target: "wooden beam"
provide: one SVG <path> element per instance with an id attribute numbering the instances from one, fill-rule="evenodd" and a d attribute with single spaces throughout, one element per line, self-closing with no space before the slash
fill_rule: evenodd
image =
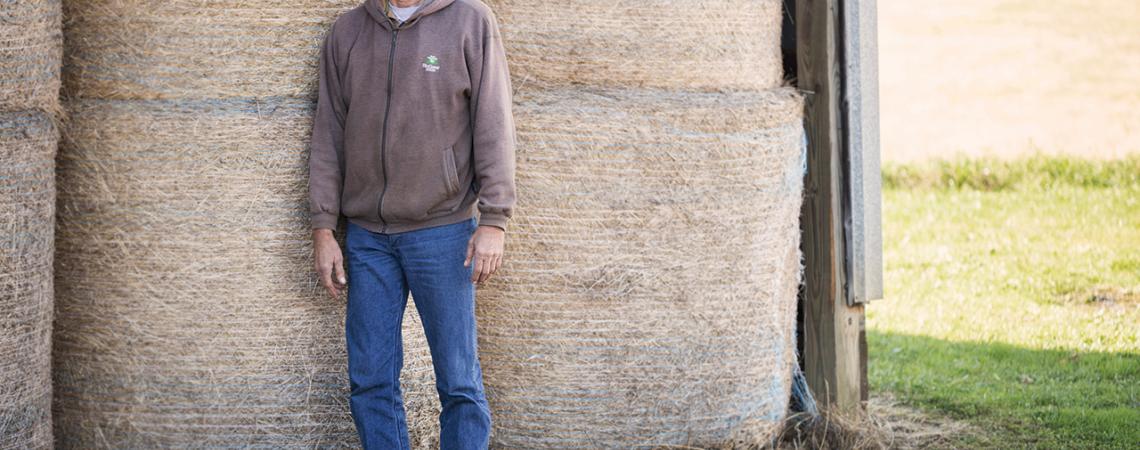
<path id="1" fill-rule="evenodd" d="M 842 39 L 841 0 L 795 0 L 797 69 L 797 85 L 806 95 L 805 125 L 808 138 L 808 172 L 805 178 L 805 199 L 801 215 L 806 270 L 803 303 L 804 368 L 809 387 L 818 401 L 824 405 L 843 409 L 862 408 L 867 397 L 864 313 L 862 304 L 848 305 L 848 283 L 843 212 L 846 187 L 843 145 L 844 119 L 841 107 L 844 83 L 842 71 L 843 44 Z"/>

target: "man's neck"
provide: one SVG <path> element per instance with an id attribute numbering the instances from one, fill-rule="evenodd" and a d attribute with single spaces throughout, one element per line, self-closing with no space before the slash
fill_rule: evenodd
<path id="1" fill-rule="evenodd" d="M 411 7 L 417 5 L 424 0 L 391 0 L 393 4 L 397 7 L 404 8 Z M 380 1 L 386 1 L 382 0 Z"/>

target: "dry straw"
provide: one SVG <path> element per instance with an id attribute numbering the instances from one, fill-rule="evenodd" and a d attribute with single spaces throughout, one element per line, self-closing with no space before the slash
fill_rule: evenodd
<path id="1" fill-rule="evenodd" d="M 59 163 L 59 224 L 57 238 L 57 323 L 55 345 L 56 432 L 61 448 L 276 447 L 314 447 L 358 445 L 348 406 L 343 300 L 333 302 L 315 283 L 312 266 L 306 190 L 307 147 L 313 103 L 303 99 L 243 100 L 116 100 L 88 99 L 71 101 Z M 403 382 L 413 390 L 406 395 L 410 428 L 417 439 L 430 441 L 438 409 L 430 360 L 411 301 L 404 321 L 407 353 Z"/>
<path id="2" fill-rule="evenodd" d="M 479 293 L 480 347 L 498 447 L 597 447 L 666 444 L 715 445 L 770 436 L 783 416 L 788 396 L 795 292 L 799 272 L 800 97 L 778 86 L 779 1 L 643 2 L 515 2 L 495 0 L 519 93 L 519 206 L 503 273 Z M 61 156 L 55 353 L 56 433 L 62 448 L 225 446 L 315 447 L 355 445 L 344 368 L 343 303 L 326 300 L 312 278 L 305 179 L 317 46 L 335 15 L 359 1 L 193 0 L 94 0 L 68 8 L 65 91 L 73 98 Z M 438 432 L 430 360 L 410 301 L 405 331 L 405 388 L 410 432 L 420 448 L 432 445 Z M 533 91 L 531 83 L 554 87 L 580 83 L 687 89 L 690 93 L 603 88 Z M 751 92 L 698 93 L 741 88 Z"/>
<path id="3" fill-rule="evenodd" d="M 479 293 L 480 349 L 495 426 L 494 445 L 513 448 L 627 448 L 658 445 L 721 446 L 737 442 L 754 442 L 774 436 L 785 414 L 790 391 L 796 291 L 801 273 L 798 218 L 802 193 L 801 97 L 789 87 L 757 92 L 704 93 L 606 88 L 518 91 L 515 109 L 518 126 L 518 207 L 502 273 Z"/>
<path id="4" fill-rule="evenodd" d="M 783 80 L 779 47 L 782 15 L 781 0 L 654 0 L 632 1 L 595 0 L 486 0 L 498 18 L 516 85 L 532 82 L 561 85 L 574 84 L 654 87 L 712 91 L 730 89 L 760 90 L 779 86 Z"/>
<path id="5" fill-rule="evenodd" d="M 0 9 L 0 449 L 46 449 L 52 447 L 51 396 L 51 341 L 53 306 L 53 263 L 55 190 L 54 161 L 58 137 L 55 115 L 59 113 L 58 93 L 62 42 L 60 4 L 58 0 L 32 0 L 28 1 L 6 1 Z"/>
<path id="6" fill-rule="evenodd" d="M 34 0 L 12 1 L 4 1 L 0 14 L 0 111 L 39 109 L 51 112 L 58 112 L 58 96 L 60 84 L 60 60 L 62 53 L 61 12 L 60 0 Z"/>
<path id="7" fill-rule="evenodd" d="M 61 158 L 59 334 L 56 341 L 57 432 L 65 449 L 96 446 L 159 447 L 199 445 L 300 446 L 354 445 L 357 440 L 349 412 L 344 346 L 344 304 L 326 299 L 313 280 L 306 193 L 307 147 L 315 89 L 318 45 L 337 14 L 360 4 L 360 0 L 176 0 L 97 0 L 68 3 L 65 11 L 67 44 L 64 90 L 73 101 Z M 411 301 L 405 323 L 405 396 L 411 435 L 419 446 L 430 445 L 438 432 L 438 408 L 429 354 Z"/>
<path id="8" fill-rule="evenodd" d="M 54 157 L 59 133 L 50 115 L 38 111 L 0 112 L 0 212 L 0 292 L 0 423 L 0 449 L 46 449 L 52 447 L 51 400 L 51 355 L 53 232 L 55 205 Z"/>
<path id="9" fill-rule="evenodd" d="M 316 91 L 316 68 L 319 46 L 328 26 L 340 12 L 359 5 L 360 0 L 89 0 L 67 2 L 65 6 L 67 46 L 64 79 L 65 91 L 74 96 L 115 99 L 208 98 L 288 96 L 312 97 Z"/>

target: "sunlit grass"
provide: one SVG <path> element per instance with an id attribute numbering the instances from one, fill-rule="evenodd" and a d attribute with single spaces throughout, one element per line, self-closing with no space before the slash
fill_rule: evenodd
<path id="1" fill-rule="evenodd" d="M 1140 440 L 1140 208 L 1140 158 L 1097 162 L 1038 156 L 1014 161 L 966 160 L 935 162 L 922 166 L 885 166 L 883 220 L 886 298 L 867 308 L 870 352 L 870 376 L 873 389 L 893 391 L 908 402 L 981 425 L 994 434 L 999 447 L 1032 445 L 1047 448 L 1130 448 Z"/>
<path id="2" fill-rule="evenodd" d="M 1012 160 L 993 157 L 985 158 L 971 158 L 939 159 L 916 163 L 900 164 L 887 162 L 883 164 L 883 185 L 885 189 L 967 189 L 989 191 L 1048 189 L 1055 187 L 1082 187 L 1093 188 L 1140 187 L 1140 154 L 1121 159 L 1109 160 L 1092 160 L 1071 156 L 1053 156 L 1037 154 Z"/>

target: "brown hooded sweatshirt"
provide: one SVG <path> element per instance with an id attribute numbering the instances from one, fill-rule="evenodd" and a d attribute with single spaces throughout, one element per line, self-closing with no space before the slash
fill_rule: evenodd
<path id="1" fill-rule="evenodd" d="M 496 20 L 490 9 L 478 0 L 428 0 L 400 26 L 388 10 L 388 0 L 367 0 L 337 18 L 326 35 L 319 58 L 319 93 L 311 137 L 309 185 L 312 228 L 336 228 L 339 216 L 374 232 L 395 233 L 467 220 L 479 212 L 479 223 L 505 229 L 515 203 L 515 128 L 511 108 L 511 86 L 505 52 Z"/>

